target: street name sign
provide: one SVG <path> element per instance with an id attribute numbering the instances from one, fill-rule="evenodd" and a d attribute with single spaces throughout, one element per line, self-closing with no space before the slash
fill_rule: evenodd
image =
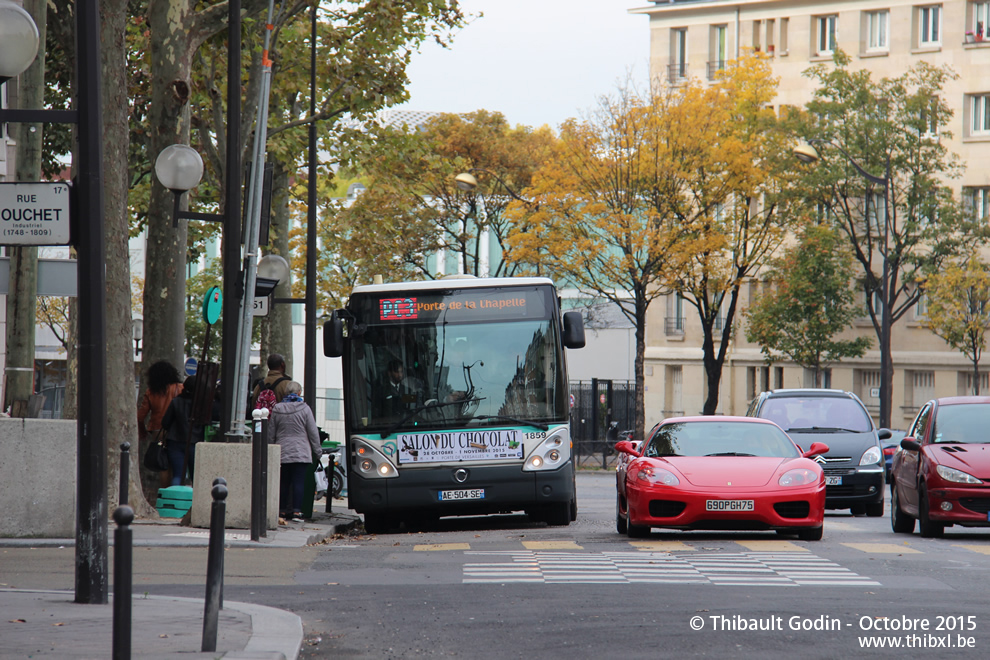
<path id="1" fill-rule="evenodd" d="M 70 185 L 65 182 L 0 182 L 0 245 L 66 245 L 70 243 Z"/>

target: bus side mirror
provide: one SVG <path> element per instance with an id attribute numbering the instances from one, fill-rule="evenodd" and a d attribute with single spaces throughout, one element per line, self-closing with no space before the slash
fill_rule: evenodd
<path id="1" fill-rule="evenodd" d="M 584 347 L 586 343 L 582 316 L 580 312 L 574 311 L 570 311 L 563 314 L 563 345 L 567 348 L 575 349 Z"/>
<path id="2" fill-rule="evenodd" d="M 343 321 L 338 315 L 335 310 L 331 315 L 330 319 L 324 323 L 323 330 L 323 344 L 325 357 L 342 357 L 344 350 Z"/>

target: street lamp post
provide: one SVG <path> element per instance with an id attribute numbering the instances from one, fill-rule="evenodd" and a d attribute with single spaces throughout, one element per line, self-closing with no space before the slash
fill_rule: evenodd
<path id="1" fill-rule="evenodd" d="M 75 175 L 74 189 L 76 201 L 72 232 L 77 254 L 78 299 L 78 375 L 76 544 L 75 549 L 75 599 L 77 603 L 104 604 L 108 602 L 108 531 L 106 418 L 107 412 L 106 379 L 106 340 L 105 231 L 104 226 L 100 30 L 99 6 L 96 0 L 79 0 L 75 6 L 75 28 L 77 73 L 75 91 L 76 106 L 74 110 L 0 109 L 0 122 L 51 122 L 74 123 L 78 125 L 78 141 L 73 160 Z M 3 0 L 0 4 L 0 84 L 19 74 L 37 57 L 38 32 L 33 20 L 22 8 Z M 24 23 L 25 14 L 30 22 L 29 28 Z"/>
<path id="2" fill-rule="evenodd" d="M 889 302 L 890 278 L 888 253 L 889 249 L 891 161 L 887 153 L 884 176 L 879 177 L 866 171 L 854 158 L 840 146 L 827 140 L 819 138 L 811 138 L 794 147 L 793 154 L 804 163 L 816 163 L 819 159 L 819 155 L 813 144 L 820 144 L 832 147 L 839 151 L 861 176 L 871 183 L 883 187 L 884 193 L 882 263 L 881 289 L 880 352 L 881 361 L 880 406 L 879 421 L 882 428 L 890 428 L 892 413 L 892 382 L 893 370 L 891 350 L 891 332 L 892 320 Z M 869 220 L 869 210 L 870 196 L 866 197 L 865 208 L 867 223 Z"/>

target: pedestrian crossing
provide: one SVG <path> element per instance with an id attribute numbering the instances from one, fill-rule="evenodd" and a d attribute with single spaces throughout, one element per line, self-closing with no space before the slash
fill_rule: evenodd
<path id="1" fill-rule="evenodd" d="M 881 586 L 879 582 L 859 575 L 833 562 L 808 552 L 760 552 L 714 553 L 702 552 L 679 555 L 668 552 L 638 551 L 590 552 L 519 550 L 500 551 L 465 551 L 469 557 L 496 557 L 496 561 L 469 562 L 463 566 L 463 583 L 596 583 L 694 584 L 772 586 Z"/>

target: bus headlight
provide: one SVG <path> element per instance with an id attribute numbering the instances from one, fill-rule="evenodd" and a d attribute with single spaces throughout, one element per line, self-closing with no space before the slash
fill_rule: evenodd
<path id="1" fill-rule="evenodd" d="M 541 442 L 527 457 L 523 467 L 524 471 L 550 470 L 557 469 L 566 463 L 570 458 L 570 443 L 565 436 L 565 429 L 559 429 Z"/>
<path id="2" fill-rule="evenodd" d="M 352 438 L 353 451 L 357 457 L 357 470 L 366 478 L 394 478 L 398 476 L 397 468 L 381 451 L 374 446 L 359 438 Z"/>

